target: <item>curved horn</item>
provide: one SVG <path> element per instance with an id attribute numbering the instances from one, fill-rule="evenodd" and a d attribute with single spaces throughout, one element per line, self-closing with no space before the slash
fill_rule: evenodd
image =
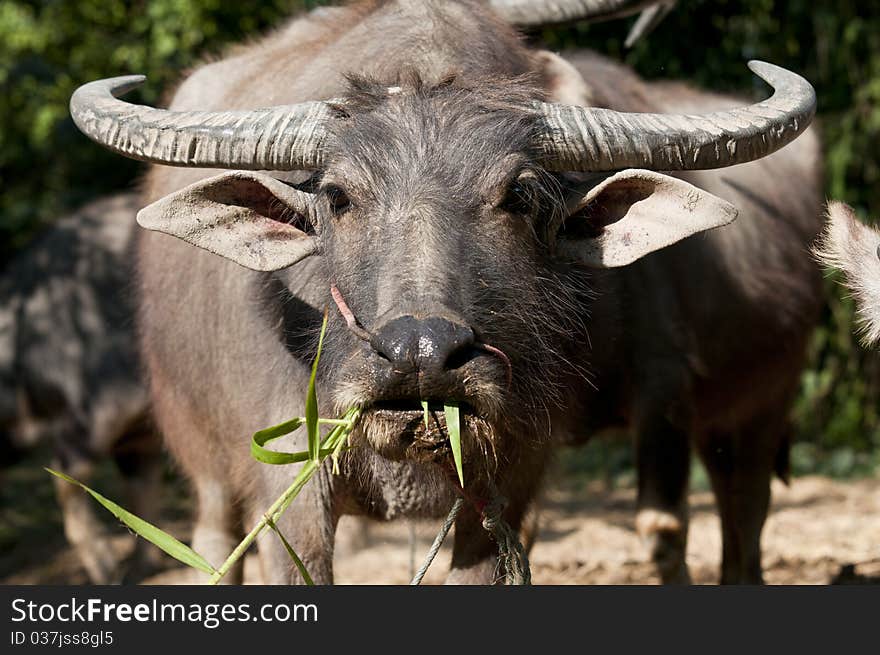
<path id="1" fill-rule="evenodd" d="M 490 0 L 490 4 L 496 12 L 512 24 L 523 27 L 547 25 L 586 19 L 596 21 L 625 17 L 657 4 L 670 4 L 669 0 L 498 0 Z"/>
<path id="2" fill-rule="evenodd" d="M 312 102 L 252 110 L 210 112 L 206 111 L 169 111 L 124 102 L 116 98 L 145 82 L 145 76 L 133 75 L 99 80 L 85 84 L 76 90 L 70 99 L 70 113 L 77 127 L 90 138 L 111 150 L 131 158 L 164 165 L 255 170 L 294 170 L 319 168 L 322 163 L 324 142 L 327 136 L 322 123 L 332 116 L 332 109 L 324 102 Z"/>
<path id="3" fill-rule="evenodd" d="M 545 130 L 541 137 L 546 165 L 555 170 L 582 171 L 612 171 L 630 168 L 639 168 L 662 171 L 675 171 L 720 168 L 751 161 L 768 155 L 792 141 L 808 127 L 815 113 L 816 99 L 814 88 L 799 75 L 765 62 L 751 61 L 748 65 L 752 71 L 775 89 L 770 99 L 746 107 L 700 115 L 625 113 L 604 109 L 542 103 L 535 103 L 545 122 Z"/>

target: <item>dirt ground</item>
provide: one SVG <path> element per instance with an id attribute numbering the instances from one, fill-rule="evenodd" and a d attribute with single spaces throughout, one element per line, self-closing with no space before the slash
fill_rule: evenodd
<path id="1" fill-rule="evenodd" d="M 812 584 L 880 582 L 880 478 L 844 482 L 818 477 L 796 478 L 790 487 L 774 482 L 772 511 L 763 533 L 765 578 L 769 584 Z M 575 490 L 571 487 L 551 489 L 545 496 L 540 515 L 540 531 L 530 559 L 534 584 L 653 584 L 658 582 L 634 528 L 635 492 L 631 488 L 605 492 L 598 483 Z M 438 529 L 439 522 L 376 524 L 348 518 L 341 521 L 335 565 L 337 584 L 406 584 L 411 576 L 410 529 L 415 531 L 415 561 L 420 563 Z M 691 495 L 692 520 L 687 558 L 695 583 L 717 583 L 721 550 L 719 524 L 710 492 L 698 492 Z M 85 583 L 85 577 L 72 553 L 56 538 L 54 544 L 42 543 L 40 557 L 0 576 L 2 584 Z M 172 568 L 145 581 L 152 584 L 195 582 L 189 571 Z M 425 578 L 426 583 L 441 583 L 449 565 L 449 549 L 445 546 Z M 248 582 L 259 582 L 255 555 L 245 565 Z M 185 538 L 186 523 L 179 519 L 167 527 Z M 131 536 L 121 533 L 116 543 L 121 550 L 131 548 Z"/>
<path id="2" fill-rule="evenodd" d="M 765 578 L 769 584 L 826 584 L 836 581 L 880 581 L 880 480 L 864 480 L 844 483 L 818 477 L 797 478 L 790 488 L 774 482 L 774 504 L 763 535 Z M 654 584 L 658 582 L 634 528 L 635 492 L 631 488 L 612 492 L 555 490 L 547 494 L 540 515 L 540 532 L 530 558 L 534 584 Z M 370 547 L 337 557 L 336 572 L 339 583 L 407 583 L 410 565 L 409 527 L 401 524 L 369 527 Z M 687 559 L 694 582 L 704 584 L 717 583 L 721 553 L 720 528 L 711 492 L 691 494 L 692 517 Z M 419 564 L 437 531 L 437 526 L 419 524 L 417 528 L 416 560 Z M 434 583 L 442 582 L 449 560 L 448 552 L 441 552 L 425 580 Z M 843 568 L 850 563 L 858 563 L 853 572 Z M 351 523 L 343 528 L 358 531 Z"/>

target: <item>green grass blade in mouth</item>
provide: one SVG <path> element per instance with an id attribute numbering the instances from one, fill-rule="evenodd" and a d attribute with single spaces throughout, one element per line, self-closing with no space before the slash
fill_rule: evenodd
<path id="1" fill-rule="evenodd" d="M 306 398 L 305 411 L 306 426 L 308 435 L 308 446 L 309 458 L 313 461 L 318 461 L 320 444 L 317 401 L 316 392 L 316 376 L 328 319 L 327 313 L 325 310 L 316 355 L 313 364 Z"/>
<path id="2" fill-rule="evenodd" d="M 304 458 L 301 453 L 288 453 L 276 451 L 265 448 L 266 443 L 286 435 L 298 429 L 304 422 L 299 418 L 295 418 L 278 425 L 258 431 L 253 435 L 251 445 L 251 454 L 254 459 L 261 462 L 276 465 L 283 465 L 303 461 L 309 457 L 308 452 Z"/>
<path id="3" fill-rule="evenodd" d="M 429 429 L 429 406 L 428 401 L 422 400 L 424 401 L 420 401 L 424 411 L 424 422 L 426 429 Z"/>
<path id="4" fill-rule="evenodd" d="M 461 486 L 464 487 L 461 447 L 460 414 L 460 409 L 457 403 L 445 403 L 444 410 L 446 421 L 447 431 L 457 472 Z"/>

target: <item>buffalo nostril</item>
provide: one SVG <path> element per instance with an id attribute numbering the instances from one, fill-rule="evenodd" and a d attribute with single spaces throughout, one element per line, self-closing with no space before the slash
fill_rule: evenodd
<path id="1" fill-rule="evenodd" d="M 380 358 L 393 363 L 393 359 L 386 351 L 383 345 L 379 338 L 375 338 L 370 341 L 370 345 L 371 345 L 374 351 Z"/>
<path id="2" fill-rule="evenodd" d="M 403 316 L 387 323 L 376 332 L 372 344 L 376 352 L 383 358 L 394 364 L 415 363 L 418 350 L 419 323 L 413 316 Z"/>
<path id="3" fill-rule="evenodd" d="M 439 317 L 430 317 L 422 321 L 422 329 L 419 341 L 419 356 L 418 361 L 420 368 L 441 371 L 451 371 L 457 369 L 469 359 L 474 343 L 474 332 L 469 328 Z"/>
<path id="4" fill-rule="evenodd" d="M 481 352 L 474 346 L 472 342 L 454 350 L 449 354 L 443 368 L 448 371 L 453 371 L 460 368 L 475 358 L 481 355 Z"/>

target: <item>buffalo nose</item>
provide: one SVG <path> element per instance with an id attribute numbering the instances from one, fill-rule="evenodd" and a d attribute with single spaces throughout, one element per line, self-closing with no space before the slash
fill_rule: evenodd
<path id="1" fill-rule="evenodd" d="M 419 319 L 409 314 L 395 319 L 385 324 L 375 335 L 374 348 L 397 368 L 413 367 L 423 373 L 440 373 L 456 369 L 469 359 L 475 339 L 473 331 L 469 328 L 440 317 L 435 316 Z"/>

